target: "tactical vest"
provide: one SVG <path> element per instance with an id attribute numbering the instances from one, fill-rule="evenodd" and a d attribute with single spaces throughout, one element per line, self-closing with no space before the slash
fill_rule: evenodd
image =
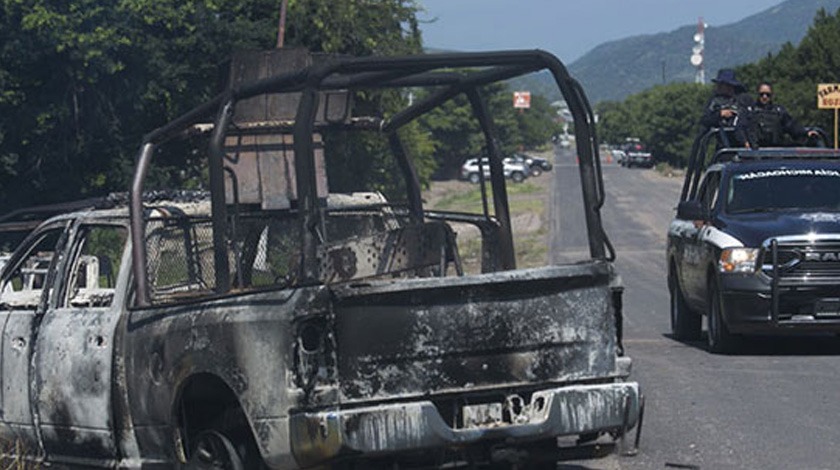
<path id="1" fill-rule="evenodd" d="M 768 108 L 755 107 L 752 118 L 753 122 L 757 129 L 759 144 L 761 146 L 778 146 L 782 144 L 783 129 L 782 128 L 782 111 L 778 106 L 774 105 Z"/>
<path id="2" fill-rule="evenodd" d="M 735 112 L 735 115 L 729 118 L 720 118 L 720 125 L 726 127 L 732 127 L 736 125 L 738 117 L 738 115 L 742 110 L 737 100 L 733 97 L 716 95 L 712 99 L 709 107 L 718 113 L 721 109 L 729 109 Z"/>

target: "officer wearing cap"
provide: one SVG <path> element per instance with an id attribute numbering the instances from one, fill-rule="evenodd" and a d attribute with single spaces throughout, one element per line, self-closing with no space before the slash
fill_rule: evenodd
<path id="1" fill-rule="evenodd" d="M 750 127 L 750 114 L 749 110 L 753 100 L 746 91 L 746 87 L 737 79 L 735 71 L 731 69 L 721 69 L 712 81 L 715 85 L 715 92 L 705 107 L 701 122 L 706 129 L 713 128 L 734 128 L 733 132 L 720 135 L 727 140 L 731 139 L 735 141 L 719 142 L 723 146 L 735 145 L 742 146 L 748 145 L 748 131 Z"/>
<path id="2" fill-rule="evenodd" d="M 751 116 L 750 120 L 752 125 L 751 133 L 756 136 L 758 146 L 780 146 L 784 144 L 784 134 L 789 134 L 795 141 L 802 141 L 808 137 L 817 137 L 818 133 L 813 130 L 808 131 L 793 118 L 784 107 L 773 102 L 773 89 L 771 84 L 767 82 L 762 82 L 757 89 L 758 99 L 751 107 Z"/>

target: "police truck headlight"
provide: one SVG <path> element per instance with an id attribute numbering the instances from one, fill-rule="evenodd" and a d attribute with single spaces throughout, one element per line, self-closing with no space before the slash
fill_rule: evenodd
<path id="1" fill-rule="evenodd" d="M 719 270 L 723 273 L 756 273 L 759 250 L 752 248 L 727 248 L 722 251 L 719 262 Z"/>

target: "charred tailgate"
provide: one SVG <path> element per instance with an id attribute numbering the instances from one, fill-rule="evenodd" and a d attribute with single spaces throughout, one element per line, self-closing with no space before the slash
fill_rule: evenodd
<path id="1" fill-rule="evenodd" d="M 608 263 L 594 263 L 540 268 L 457 278 L 433 278 L 344 285 L 333 289 L 340 386 L 343 401 L 407 397 L 462 390 L 578 381 L 612 376 L 615 369 L 615 328 L 610 286 L 614 275 Z"/>

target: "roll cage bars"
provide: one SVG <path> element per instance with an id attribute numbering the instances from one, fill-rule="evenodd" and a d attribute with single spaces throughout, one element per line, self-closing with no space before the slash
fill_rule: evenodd
<path id="1" fill-rule="evenodd" d="M 379 129 L 387 135 L 392 151 L 407 184 L 409 211 L 414 218 L 422 219 L 423 213 L 419 181 L 396 131 L 418 117 L 460 94 L 467 97 L 480 124 L 490 157 L 490 180 L 500 232 L 499 242 L 503 269 L 513 269 L 515 264 L 509 211 L 499 145 L 493 121 L 478 88 L 488 84 L 543 70 L 551 74 L 562 93 L 574 119 L 590 251 L 593 259 L 614 259 L 614 251 L 603 229 L 600 212 L 604 202 L 604 191 L 592 109 L 580 85 L 555 56 L 540 50 L 475 53 L 459 53 L 394 57 L 332 58 L 299 70 L 266 78 L 228 89 L 208 101 L 145 136 L 140 149 L 130 191 L 130 210 L 133 268 L 136 291 L 136 304 L 141 307 L 150 305 L 144 233 L 145 222 L 142 196 L 146 177 L 156 148 L 194 126 L 215 116 L 209 147 L 209 183 L 211 198 L 216 294 L 226 294 L 231 288 L 229 262 L 226 247 L 228 217 L 225 196 L 224 142 L 237 102 L 260 95 L 280 93 L 301 93 L 292 127 L 297 206 L 300 215 L 302 242 L 302 278 L 311 281 L 317 279 L 316 239 L 315 229 L 319 217 L 313 140 L 319 96 L 321 91 L 421 87 L 441 87 L 428 97 L 406 108 L 389 119 L 379 123 Z M 486 194 L 482 179 L 482 196 Z"/>
<path id="2" fill-rule="evenodd" d="M 701 178 L 706 169 L 715 164 L 733 161 L 783 159 L 840 159 L 840 151 L 824 147 L 824 138 L 819 141 L 820 147 L 781 147 L 765 148 L 753 150 L 748 148 L 730 147 L 728 135 L 736 131 L 735 127 L 713 127 L 698 136 L 693 143 L 681 193 L 680 201 L 692 200 L 696 197 Z M 708 151 L 713 138 L 723 144 L 709 157 Z M 824 132 L 820 128 L 816 130 L 824 136 Z"/>

